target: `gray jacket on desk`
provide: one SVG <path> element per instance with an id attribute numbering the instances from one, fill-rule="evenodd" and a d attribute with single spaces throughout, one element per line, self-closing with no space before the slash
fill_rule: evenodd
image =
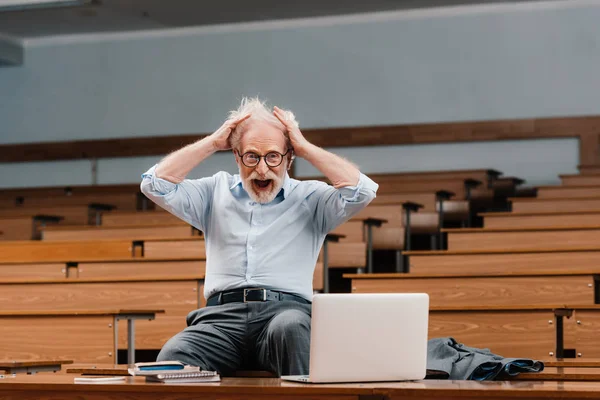
<path id="1" fill-rule="evenodd" d="M 428 378 L 439 379 L 464 380 L 484 380 L 505 379 L 523 372 L 540 372 L 545 368 L 542 362 L 529 359 L 507 358 L 491 353 L 488 349 L 480 349 L 464 346 L 451 337 L 432 339 L 428 341 L 427 363 Z"/>

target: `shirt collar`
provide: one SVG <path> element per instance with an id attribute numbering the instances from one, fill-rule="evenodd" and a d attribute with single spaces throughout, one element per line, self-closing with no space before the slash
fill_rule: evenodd
<path id="1" fill-rule="evenodd" d="M 287 172 L 286 173 L 284 179 L 284 180 L 280 193 L 278 193 L 278 195 L 281 193 L 285 199 L 288 194 L 289 196 L 289 194 L 293 188 L 293 186 L 292 181 Z M 239 174 L 235 174 L 233 177 L 233 181 L 231 187 L 230 185 L 230 190 L 234 190 L 237 186 L 239 186 L 243 189 L 241 176 Z"/>

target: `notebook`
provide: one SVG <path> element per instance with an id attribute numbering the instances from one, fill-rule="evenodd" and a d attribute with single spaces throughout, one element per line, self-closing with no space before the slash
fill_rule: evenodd
<path id="1" fill-rule="evenodd" d="M 200 370 L 200 368 L 196 366 L 187 365 L 178 361 L 162 361 L 160 362 L 155 362 L 135 363 L 133 367 L 127 369 L 130 375 L 136 376 L 140 376 L 155 375 L 160 373 L 179 372 L 195 372 Z"/>
<path id="2" fill-rule="evenodd" d="M 146 375 L 146 382 L 178 383 L 192 383 L 215 382 L 221 381 L 220 376 L 216 371 L 196 371 L 194 372 L 183 372 L 161 373 L 153 375 Z"/>
<path id="3" fill-rule="evenodd" d="M 385 294 L 354 294 L 318 294 L 313 297 L 311 329 L 309 375 L 299 376 L 281 376 L 282 380 L 319 383 L 336 382 L 362 382 L 419 380 L 425 378 L 426 372 L 429 302 L 429 296 L 424 293 L 402 294 L 395 293 Z"/>

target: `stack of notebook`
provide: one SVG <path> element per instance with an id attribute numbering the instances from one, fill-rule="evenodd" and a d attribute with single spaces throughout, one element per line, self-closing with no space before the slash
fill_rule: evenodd
<path id="1" fill-rule="evenodd" d="M 191 383 L 214 382 L 220 381 L 220 375 L 215 371 L 205 371 L 196 366 L 187 365 L 177 361 L 167 361 L 163 362 L 136 363 L 133 368 L 129 368 L 128 371 L 132 376 L 145 376 L 147 382 L 180 383 Z"/>

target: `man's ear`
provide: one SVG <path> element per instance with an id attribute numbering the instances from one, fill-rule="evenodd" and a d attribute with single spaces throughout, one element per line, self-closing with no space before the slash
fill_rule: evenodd
<path id="1" fill-rule="evenodd" d="M 294 161 L 296 157 L 293 152 L 292 150 L 291 154 L 287 168 L 287 170 L 290 170 L 291 167 L 293 162 Z"/>
<path id="2" fill-rule="evenodd" d="M 234 151 L 232 148 L 232 152 L 234 156 L 236 163 L 238 166 L 239 168 L 240 166 L 240 161 L 238 155 L 237 157 L 237 153 L 235 149 Z"/>

